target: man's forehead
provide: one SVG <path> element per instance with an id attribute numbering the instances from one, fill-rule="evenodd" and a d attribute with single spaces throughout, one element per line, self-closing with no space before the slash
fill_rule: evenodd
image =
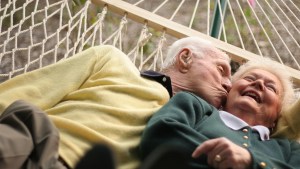
<path id="1" fill-rule="evenodd" d="M 230 59 L 227 55 L 223 54 L 219 54 L 215 53 L 217 54 L 215 55 L 210 56 L 210 59 L 215 61 L 219 63 L 223 63 L 230 64 Z"/>
<path id="2" fill-rule="evenodd" d="M 216 56 L 219 58 L 227 61 L 230 62 L 231 59 L 229 57 L 225 52 L 221 51 L 219 52 L 218 52 Z"/>
<path id="3" fill-rule="evenodd" d="M 217 58 L 221 59 L 226 60 L 229 62 L 230 60 L 229 56 L 224 52 L 216 48 L 210 48 L 206 50 L 207 54 L 207 57 L 213 58 Z"/>

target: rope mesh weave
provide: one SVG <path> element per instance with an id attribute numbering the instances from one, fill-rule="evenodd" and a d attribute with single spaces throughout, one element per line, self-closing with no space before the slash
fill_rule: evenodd
<path id="1" fill-rule="evenodd" d="M 133 55 L 134 62 L 141 59 L 138 66 L 141 70 L 147 64 L 155 65 L 149 57 L 143 61 L 144 54 L 143 51 L 147 51 L 157 47 L 150 57 L 157 57 L 157 53 L 161 55 L 162 46 L 153 44 L 144 49 L 143 48 L 150 37 L 154 37 L 151 33 L 147 33 L 141 36 L 139 40 L 137 35 L 136 40 L 130 43 L 126 43 L 130 37 L 125 37 L 124 33 L 128 28 L 128 22 L 125 15 L 121 16 L 114 14 L 110 14 L 107 18 L 107 7 L 98 7 L 88 1 L 82 4 L 66 0 L 48 0 L 44 1 L 34 0 L 27 0 L 25 3 L 20 0 L 8 0 L 4 2 L 1 0 L 0 10 L 0 80 L 4 81 L 16 75 L 40 68 L 71 56 L 89 47 L 102 44 L 110 44 L 119 48 L 130 55 L 129 56 Z M 139 27 L 135 26 L 135 31 L 140 32 L 149 28 L 139 25 Z M 160 33 L 154 33 L 157 37 L 157 42 L 160 38 Z M 106 25 L 107 20 L 113 21 L 113 24 Z M 152 67 L 152 69 L 156 69 L 156 66 Z"/>
<path id="2" fill-rule="evenodd" d="M 154 28 L 146 20 L 137 22 L 127 10 L 123 9 L 117 14 L 110 10 L 111 3 L 118 2 L 114 0 L 85 0 L 25 0 L 1 0 L 0 5 L 0 82 L 22 73 L 43 67 L 69 57 L 89 47 L 102 44 L 112 44 L 128 54 L 139 69 L 160 69 L 167 46 L 179 37 L 169 34 L 168 30 Z M 300 18 L 299 2 L 290 0 L 284 1 L 254 1 L 244 1 L 236 0 L 226 1 L 226 12 L 221 10 L 222 0 L 154 0 L 150 2 L 143 0 L 124 0 L 128 4 L 145 10 L 191 29 L 210 35 L 215 10 L 220 10 L 220 28 L 216 39 L 235 46 L 259 56 L 270 56 L 279 62 L 299 71 L 300 54 Z M 98 5 L 99 2 L 107 5 Z"/>

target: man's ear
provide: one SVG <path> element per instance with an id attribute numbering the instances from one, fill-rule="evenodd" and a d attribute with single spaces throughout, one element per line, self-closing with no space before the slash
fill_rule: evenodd
<path id="1" fill-rule="evenodd" d="M 177 57 L 177 60 L 178 68 L 180 72 L 184 73 L 188 72 L 189 68 L 190 69 L 192 62 L 192 53 L 189 48 L 186 48 L 182 49 L 179 53 Z"/>

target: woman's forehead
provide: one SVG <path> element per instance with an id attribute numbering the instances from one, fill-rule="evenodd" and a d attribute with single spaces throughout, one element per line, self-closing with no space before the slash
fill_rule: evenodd
<path id="1" fill-rule="evenodd" d="M 258 77 L 264 78 L 270 80 L 279 81 L 279 78 L 273 73 L 267 70 L 263 69 L 253 68 L 255 69 L 251 69 L 247 71 L 243 74 L 243 76 L 250 75 L 252 75 Z"/>
<path id="2" fill-rule="evenodd" d="M 283 85 L 279 77 L 275 74 L 270 71 L 264 69 L 260 69 L 256 68 L 257 69 L 251 69 L 245 72 L 243 76 L 241 77 L 244 77 L 248 75 L 250 75 L 254 76 L 258 78 L 262 78 L 268 83 L 273 83 L 280 87 L 283 91 L 282 85 L 283 87 Z"/>

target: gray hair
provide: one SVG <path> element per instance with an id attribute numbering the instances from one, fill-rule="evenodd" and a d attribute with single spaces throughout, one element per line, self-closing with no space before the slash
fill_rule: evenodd
<path id="1" fill-rule="evenodd" d="M 185 48 L 186 48 L 190 49 L 193 53 L 197 53 L 197 55 L 196 56 L 201 58 L 206 56 L 205 55 L 209 52 L 206 51 L 214 51 L 218 50 L 217 48 L 213 47 L 210 41 L 205 40 L 198 37 L 186 37 L 176 41 L 170 46 L 168 50 L 167 55 L 162 66 L 162 70 L 166 70 L 167 69 L 174 65 L 175 61 L 176 61 L 176 57 L 181 50 Z M 229 61 L 230 60 L 228 56 L 224 53 Z"/>
<path id="2" fill-rule="evenodd" d="M 281 103 L 282 109 L 280 110 L 283 110 L 289 106 L 291 102 L 293 102 L 295 98 L 295 95 L 293 86 L 289 72 L 286 70 L 284 66 L 267 57 L 260 57 L 247 62 L 245 64 L 241 65 L 237 71 L 232 77 L 232 83 L 239 79 L 246 73 L 254 69 L 262 69 L 271 73 L 275 75 L 280 81 L 283 87 L 283 94 L 281 97 Z"/>

